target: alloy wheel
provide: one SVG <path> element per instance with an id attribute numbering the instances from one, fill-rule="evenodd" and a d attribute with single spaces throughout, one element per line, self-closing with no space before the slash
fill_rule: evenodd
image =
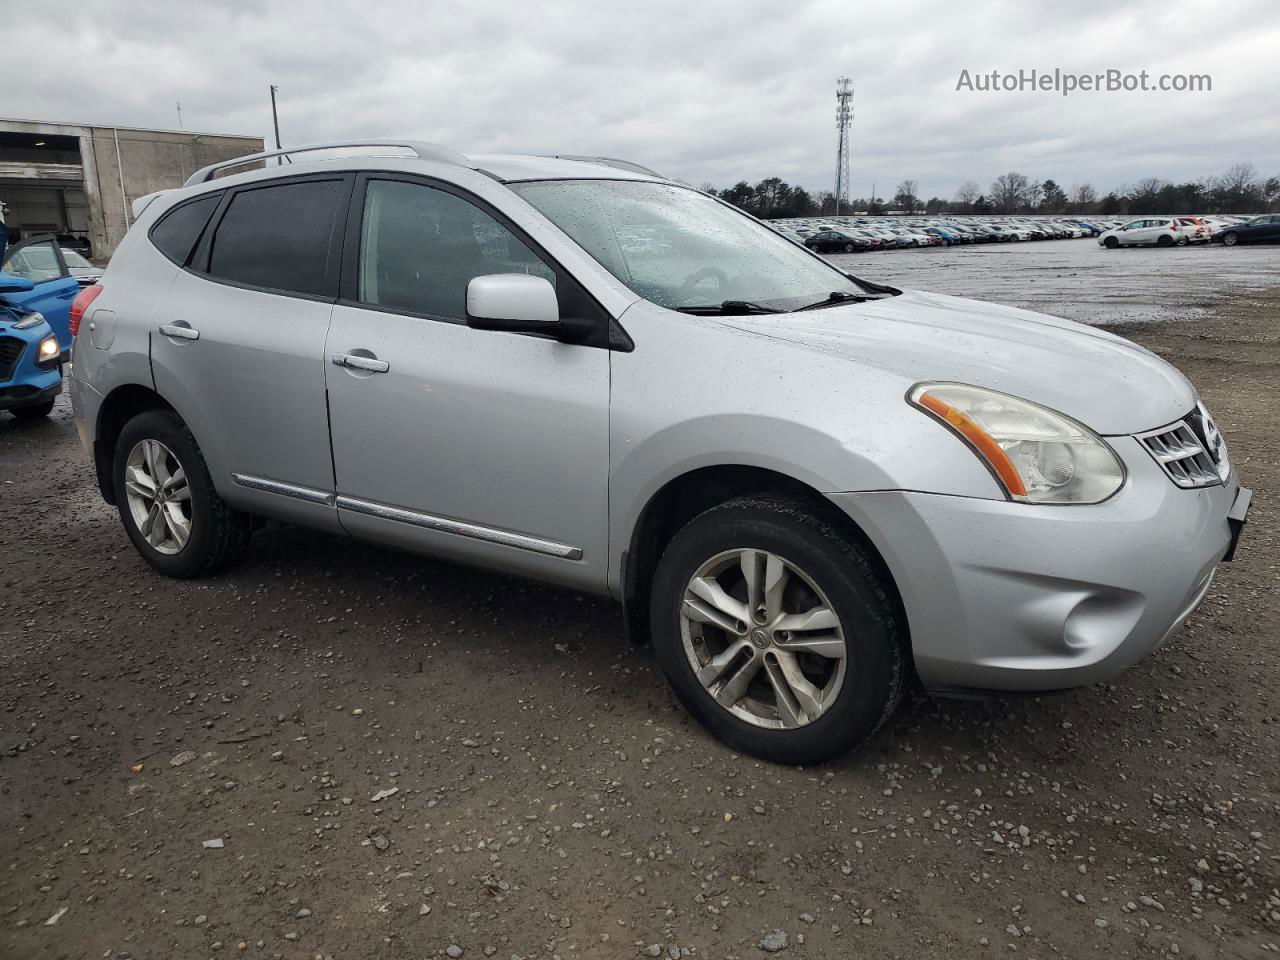
<path id="1" fill-rule="evenodd" d="M 836 702 L 846 678 L 847 649 L 841 622 L 830 602 L 812 578 L 791 561 L 765 550 L 742 548 L 723 552 L 706 561 L 689 580 L 682 600 L 680 622 L 684 650 L 694 674 L 706 692 L 733 716 L 759 727 L 779 729 L 802 727 L 817 720 Z"/>
<path id="2" fill-rule="evenodd" d="M 158 553 L 169 555 L 177 554 L 187 545 L 192 531 L 191 493 L 185 470 L 174 454 L 166 445 L 155 439 L 143 439 L 134 445 L 125 463 L 125 491 L 131 517 L 145 540 Z"/>

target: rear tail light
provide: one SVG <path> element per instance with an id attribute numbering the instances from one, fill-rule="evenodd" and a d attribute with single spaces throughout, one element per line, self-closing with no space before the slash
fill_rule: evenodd
<path id="1" fill-rule="evenodd" d="M 72 302 L 69 314 L 69 326 L 70 332 L 73 337 L 77 336 L 81 321 L 88 308 L 101 293 L 103 289 L 101 285 L 95 284 L 82 289 Z"/>

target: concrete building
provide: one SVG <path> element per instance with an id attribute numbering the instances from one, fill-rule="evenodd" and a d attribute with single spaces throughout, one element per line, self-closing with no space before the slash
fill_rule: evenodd
<path id="1" fill-rule="evenodd" d="M 75 238 L 96 260 L 106 261 L 130 225 L 132 200 L 155 191 L 180 186 L 190 174 L 204 165 L 264 150 L 262 138 L 114 127 L 0 119 L 0 198 L 9 208 L 7 219 L 11 242 L 38 233 L 52 233 Z"/>

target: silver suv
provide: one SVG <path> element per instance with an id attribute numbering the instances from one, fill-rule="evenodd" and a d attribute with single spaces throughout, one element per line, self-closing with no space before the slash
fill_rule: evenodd
<path id="1" fill-rule="evenodd" d="M 70 395 L 103 492 L 138 551 L 159 572 L 191 578 L 223 564 L 248 537 L 255 517 L 273 518 L 618 598 L 630 636 L 648 638 L 678 697 L 704 725 L 735 748 L 777 761 L 814 762 L 858 745 L 890 715 L 912 675 L 932 691 L 1057 689 L 1112 678 L 1166 639 L 1204 597 L 1217 564 L 1232 553 L 1250 496 L 1233 475 L 1221 436 L 1184 376 L 1149 352 L 1108 333 L 1031 312 L 860 281 L 721 201 L 626 162 L 584 157 L 466 156 L 429 144 L 360 142 L 291 151 L 287 166 L 269 153 L 199 171 L 182 188 L 138 200 L 135 221 L 101 281 L 78 298 Z"/>

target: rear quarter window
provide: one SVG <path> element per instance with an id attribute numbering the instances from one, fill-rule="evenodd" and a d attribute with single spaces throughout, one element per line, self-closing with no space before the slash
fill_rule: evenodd
<path id="1" fill-rule="evenodd" d="M 169 259 L 180 266 L 187 266 L 195 245 L 222 197 L 219 192 L 177 206 L 162 217 L 152 228 L 149 235 L 152 243 Z"/>
<path id="2" fill-rule="evenodd" d="M 314 296 L 336 295 L 336 276 L 330 276 L 330 252 L 334 230 L 346 187 L 342 179 L 297 181 L 239 191 L 234 195 L 216 227 L 211 244 L 208 271 L 215 278 L 255 287 Z"/>

